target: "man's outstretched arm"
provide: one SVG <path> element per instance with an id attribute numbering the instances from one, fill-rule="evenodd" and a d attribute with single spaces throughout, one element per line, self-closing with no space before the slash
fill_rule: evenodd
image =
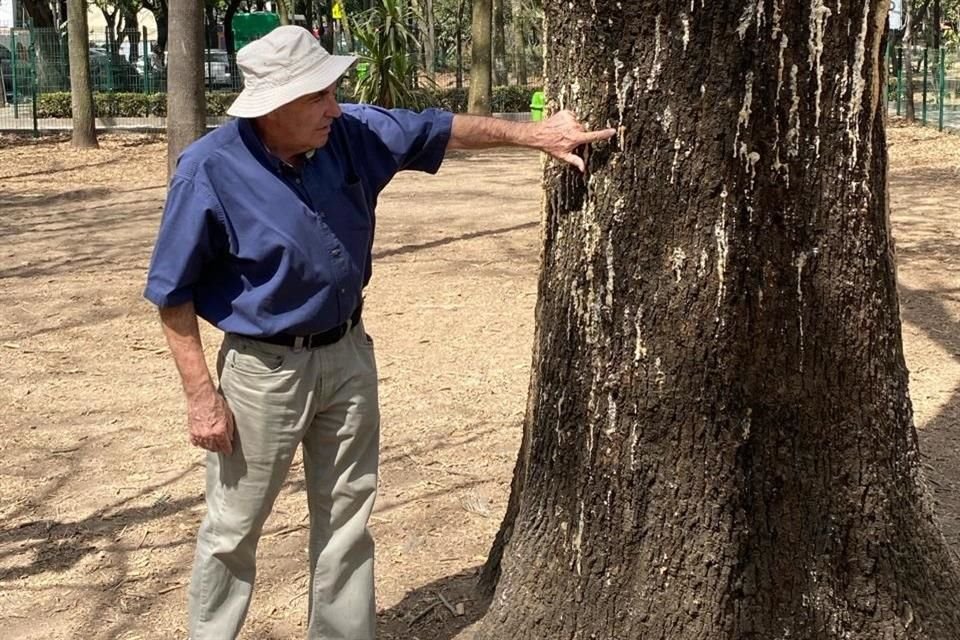
<path id="1" fill-rule="evenodd" d="M 496 118 L 458 114 L 454 116 L 450 139 L 446 149 L 481 149 L 508 146 L 516 146 L 538 149 L 554 157 L 577 167 L 582 173 L 585 169 L 584 160 L 574 152 L 581 146 L 609 139 L 615 135 L 616 129 L 588 131 L 570 111 L 562 111 L 542 122 L 515 122 Z"/>

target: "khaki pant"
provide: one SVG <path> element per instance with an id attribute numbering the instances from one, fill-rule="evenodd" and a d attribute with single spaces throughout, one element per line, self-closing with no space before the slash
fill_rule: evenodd
<path id="1" fill-rule="evenodd" d="M 377 484 L 379 421 L 376 368 L 372 343 L 359 324 L 335 344 L 312 350 L 296 350 L 231 335 L 225 336 L 218 365 L 221 389 L 235 417 L 236 433 L 232 455 L 208 454 L 206 470 L 207 514 L 200 528 L 189 595 L 190 635 L 193 640 L 225 640 L 236 637 L 246 616 L 254 587 L 256 547 L 265 521 L 286 477 L 297 447 L 302 443 L 310 524 L 310 578 L 308 638 L 315 640 L 371 640 L 375 637 L 374 544 L 366 525 L 373 507 Z"/>

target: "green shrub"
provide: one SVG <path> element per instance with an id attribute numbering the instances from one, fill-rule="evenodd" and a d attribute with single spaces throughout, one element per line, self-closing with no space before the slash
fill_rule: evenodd
<path id="1" fill-rule="evenodd" d="M 119 93 L 95 92 L 93 96 L 95 113 L 98 117 L 127 118 L 166 117 L 166 93 Z M 532 93 L 537 89 L 512 86 L 494 87 L 493 96 L 493 109 L 497 112 L 528 112 Z M 38 118 L 68 118 L 72 117 L 70 92 L 51 92 L 38 95 Z M 426 93 L 427 106 L 433 106 L 455 112 L 465 112 L 467 108 L 467 89 L 435 89 Z M 228 107 L 239 94 L 219 91 L 206 93 L 208 116 L 224 116 Z M 349 96 L 345 94 L 344 99 L 349 100 Z"/>

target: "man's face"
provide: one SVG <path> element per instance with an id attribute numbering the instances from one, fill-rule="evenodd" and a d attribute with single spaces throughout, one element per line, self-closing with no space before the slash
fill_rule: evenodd
<path id="1" fill-rule="evenodd" d="M 342 112 L 336 100 L 336 82 L 322 91 L 303 96 L 277 109 L 264 118 L 277 137 L 281 137 L 292 147 L 302 148 L 302 152 L 324 146 L 328 141 L 333 121 L 341 116 Z"/>

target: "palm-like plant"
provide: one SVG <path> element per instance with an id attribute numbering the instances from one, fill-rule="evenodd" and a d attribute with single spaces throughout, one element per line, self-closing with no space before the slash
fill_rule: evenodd
<path id="1" fill-rule="evenodd" d="M 426 93 L 419 88 L 413 53 L 419 50 L 419 44 L 409 25 L 415 24 L 417 15 L 409 0 L 377 0 L 374 6 L 361 14 L 354 20 L 353 33 L 361 64 L 366 64 L 366 73 L 358 78 L 355 88 L 355 96 L 360 102 L 371 103 L 387 108 L 401 107 L 412 108 L 422 107 L 426 101 Z"/>

